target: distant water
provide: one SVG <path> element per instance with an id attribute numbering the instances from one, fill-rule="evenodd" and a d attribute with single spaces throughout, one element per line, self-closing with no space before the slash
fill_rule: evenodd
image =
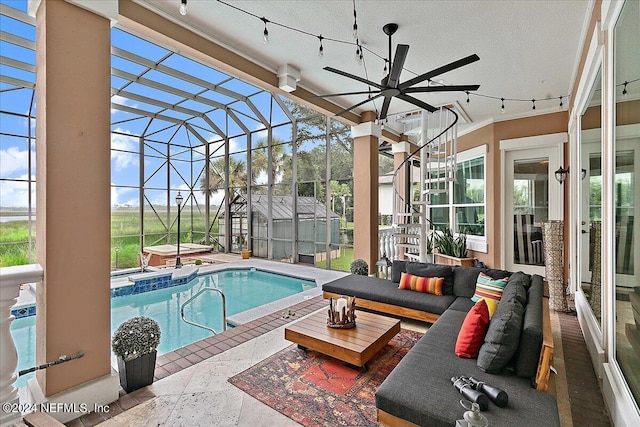
<path id="1" fill-rule="evenodd" d="M 25 221 L 29 220 L 29 216 L 27 215 L 23 215 L 25 216 L 0 216 L 0 223 L 2 223 L 14 221 Z M 35 220 L 35 216 L 33 216 L 32 219 Z"/>

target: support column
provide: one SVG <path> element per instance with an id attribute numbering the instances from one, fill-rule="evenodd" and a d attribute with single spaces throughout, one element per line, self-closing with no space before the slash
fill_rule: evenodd
<path id="1" fill-rule="evenodd" d="M 375 273 L 375 264 L 379 258 L 378 237 L 378 217 L 379 213 L 378 200 L 378 170 L 379 140 L 381 136 L 381 127 L 370 121 L 351 127 L 354 147 L 354 258 L 360 258 L 368 262 L 370 275 Z"/>
<path id="2" fill-rule="evenodd" d="M 36 380 L 30 380 L 29 387 L 35 401 L 109 402 L 118 398 L 117 378 L 114 384 L 110 364 L 110 51 L 110 20 L 63 0 L 49 0 L 36 3 L 37 137 L 37 258 L 45 272 L 44 280 L 37 290 L 37 324 L 36 355 L 38 364 L 56 360 L 62 355 L 73 355 L 81 351 L 85 354 L 83 358 L 37 371 Z M 61 414 L 55 418 L 65 421 L 74 418 L 80 414 Z M 65 391 L 76 396 L 73 400 L 64 400 Z M 112 2 L 96 2 L 102 7 Z"/>
<path id="3" fill-rule="evenodd" d="M 411 173 L 411 164 L 407 161 L 399 171 L 396 178 L 395 189 L 403 200 L 407 201 L 411 199 L 411 182 L 412 178 Z M 406 136 L 402 136 L 405 140 L 397 143 L 393 143 L 391 147 L 394 161 L 394 170 L 396 170 L 408 157 L 412 150 L 411 144 L 406 140 Z M 396 205 L 395 212 L 405 212 L 404 204 L 399 199 L 394 196 L 392 200 Z M 392 218 L 392 222 L 398 224 L 403 224 L 407 222 L 407 217 L 400 217 Z M 397 259 L 405 259 L 405 248 L 398 248 Z M 403 243 L 407 240 L 403 237 L 399 238 L 399 243 Z"/>

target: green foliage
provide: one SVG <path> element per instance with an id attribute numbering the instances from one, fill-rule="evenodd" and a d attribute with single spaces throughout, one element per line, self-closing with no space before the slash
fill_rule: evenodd
<path id="1" fill-rule="evenodd" d="M 153 352 L 157 347 L 160 341 L 161 332 L 158 323 L 154 320 L 148 317 L 142 316 L 137 316 L 122 323 L 115 331 L 112 340 L 112 348 L 114 353 L 126 361 L 132 360 L 149 353 Z"/>
<path id="2" fill-rule="evenodd" d="M 365 260 L 361 259 L 356 259 L 351 263 L 350 268 L 350 272 L 353 274 L 359 275 L 368 276 L 369 272 L 369 268 L 367 263 Z"/>
<path id="3" fill-rule="evenodd" d="M 466 242 L 467 238 L 465 234 L 460 233 L 455 237 L 450 228 L 444 228 L 442 231 L 433 233 L 433 247 L 441 254 L 461 258 L 467 257 L 467 251 Z"/>

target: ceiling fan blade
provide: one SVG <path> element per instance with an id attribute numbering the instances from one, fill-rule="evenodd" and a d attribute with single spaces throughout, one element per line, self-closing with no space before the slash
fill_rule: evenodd
<path id="1" fill-rule="evenodd" d="M 387 83 L 389 87 L 397 88 L 399 83 L 399 78 L 405 62 L 409 49 L 409 45 L 402 44 L 398 44 L 396 50 L 394 58 Z"/>
<path id="2" fill-rule="evenodd" d="M 417 106 L 430 112 L 434 112 L 438 109 L 429 104 L 413 97 L 404 94 L 400 94 L 396 96 L 398 98 L 405 101 Z"/>
<path id="3" fill-rule="evenodd" d="M 421 75 L 406 81 L 398 86 L 399 89 L 403 90 L 416 84 L 433 78 L 434 77 L 447 72 L 469 64 L 479 60 L 480 58 L 475 54 L 471 55 L 448 64 L 430 71 Z"/>
<path id="4" fill-rule="evenodd" d="M 347 77 L 375 87 L 379 89 L 384 89 L 384 87 L 378 83 L 373 82 L 358 76 L 330 67 L 327 66 L 327 67 L 322 68 L 327 71 L 328 71 Z"/>
<path id="5" fill-rule="evenodd" d="M 321 98 L 331 97 L 338 96 L 358 95 L 369 94 L 376 94 L 380 92 L 379 90 L 374 91 L 370 91 L 369 90 L 365 91 L 347 92 L 342 93 L 338 93 L 321 95 L 317 95 L 309 97 L 306 99 Z"/>
<path id="6" fill-rule="evenodd" d="M 390 104 L 391 100 L 391 97 L 385 97 L 381 111 L 379 119 L 382 120 L 386 118 Z"/>
<path id="7" fill-rule="evenodd" d="M 419 87 L 407 88 L 401 92 L 406 94 L 411 93 L 441 92 L 456 91 L 474 91 L 479 89 L 480 85 L 449 85 L 447 86 L 444 85 L 440 86 Z"/>
<path id="8" fill-rule="evenodd" d="M 373 97 L 370 97 L 361 102 L 354 105 L 337 113 L 336 112 L 336 116 L 340 116 L 347 112 L 351 111 L 351 110 L 369 102 L 374 100 L 379 97 L 383 95 L 379 94 Z"/>

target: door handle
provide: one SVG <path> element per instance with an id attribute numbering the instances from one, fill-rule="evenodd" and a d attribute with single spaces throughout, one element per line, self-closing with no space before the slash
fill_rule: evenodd
<path id="1" fill-rule="evenodd" d="M 585 230 L 581 230 L 581 233 L 584 234 L 588 234 L 589 232 Z"/>

